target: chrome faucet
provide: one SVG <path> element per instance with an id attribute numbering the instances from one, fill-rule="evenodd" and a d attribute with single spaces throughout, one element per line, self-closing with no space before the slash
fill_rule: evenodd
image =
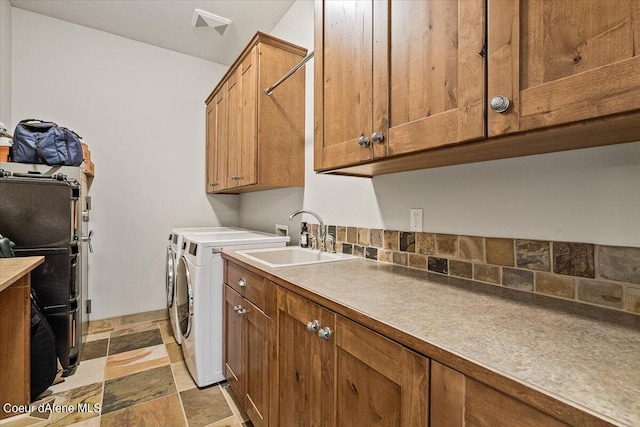
<path id="1" fill-rule="evenodd" d="M 329 252 L 335 253 L 333 236 L 327 234 L 327 230 L 325 225 L 323 221 L 320 216 L 316 213 L 308 210 L 301 209 L 297 210 L 290 214 L 289 218 L 290 222 L 293 218 L 293 217 L 299 214 L 305 213 L 309 214 L 313 216 L 317 219 L 319 223 L 320 233 L 320 251 L 327 251 L 326 246 L 327 239 L 330 243 L 330 248 Z"/>

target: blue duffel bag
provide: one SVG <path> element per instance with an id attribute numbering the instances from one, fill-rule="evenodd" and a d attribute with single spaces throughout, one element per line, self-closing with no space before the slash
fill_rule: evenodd
<path id="1" fill-rule="evenodd" d="M 11 154 L 12 161 L 22 163 L 33 163 L 51 165 L 80 166 L 83 160 L 81 137 L 74 132 L 55 123 L 34 119 L 27 119 L 19 122 L 14 133 Z"/>

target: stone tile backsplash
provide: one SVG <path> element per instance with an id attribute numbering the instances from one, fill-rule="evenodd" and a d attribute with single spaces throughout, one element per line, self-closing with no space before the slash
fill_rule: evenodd
<path id="1" fill-rule="evenodd" d="M 632 313 L 640 314 L 640 248 L 606 246 L 583 243 L 500 238 L 376 229 L 348 226 L 330 225 L 327 232 L 335 238 L 337 251 L 369 259 L 466 279 L 577 301 Z M 311 223 L 311 232 L 317 236 L 319 231 L 317 225 Z"/>

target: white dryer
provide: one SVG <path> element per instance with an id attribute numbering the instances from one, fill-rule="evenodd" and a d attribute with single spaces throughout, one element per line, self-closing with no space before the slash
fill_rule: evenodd
<path id="1" fill-rule="evenodd" d="M 176 267 L 183 248 L 183 236 L 188 233 L 196 234 L 207 233 L 230 233 L 245 232 L 248 230 L 232 227 L 200 227 L 196 228 L 175 228 L 170 231 L 169 238 L 169 244 L 167 248 L 166 271 L 166 285 L 167 305 L 169 313 L 169 320 L 174 338 L 178 344 L 181 344 L 181 337 L 179 330 L 177 316 L 177 306 L 175 303 L 175 281 Z"/>
<path id="2" fill-rule="evenodd" d="M 229 250 L 285 246 L 290 240 L 288 236 L 278 236 L 257 232 L 237 233 L 201 235 L 185 235 L 186 247 L 178 263 L 176 279 L 179 326 L 182 334 L 182 350 L 187 367 L 198 387 L 202 387 L 220 382 L 225 379 L 223 367 L 223 260 L 220 252 L 225 249 Z"/>

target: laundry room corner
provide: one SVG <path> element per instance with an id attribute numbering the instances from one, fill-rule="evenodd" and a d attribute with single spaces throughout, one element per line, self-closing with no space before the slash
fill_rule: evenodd
<path id="1" fill-rule="evenodd" d="M 239 224 L 239 204 L 237 195 L 206 196 L 204 192 L 204 150 L 205 132 L 203 107 L 205 95 L 226 70 L 226 66 L 13 7 L 12 24 L 13 70 L 20 70 L 12 75 L 13 106 L 12 117 L 16 120 L 33 117 L 51 120 L 75 130 L 90 147 L 96 170 L 89 191 L 92 201 L 90 226 L 94 233 L 93 243 L 94 253 L 90 255 L 89 280 L 89 296 L 92 301 L 91 320 L 107 318 L 165 308 L 162 286 L 164 282 L 164 253 L 169 230 L 174 226 L 235 225 Z"/>

